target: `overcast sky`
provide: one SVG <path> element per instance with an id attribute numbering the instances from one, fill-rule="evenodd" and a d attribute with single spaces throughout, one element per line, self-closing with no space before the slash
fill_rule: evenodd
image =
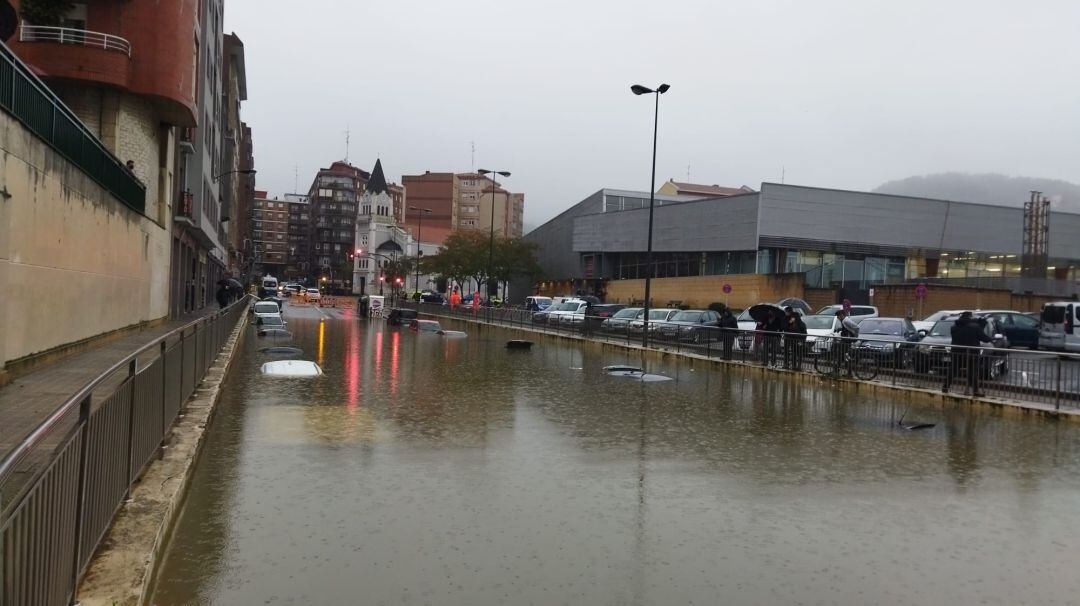
<path id="1" fill-rule="evenodd" d="M 990 172 L 1080 180 L 1080 1 L 816 1 L 460 0 L 385 0 L 380 2 L 335 0 L 226 0 L 226 31 L 235 31 L 245 43 L 248 93 L 242 116 L 253 128 L 258 187 L 278 195 L 294 190 L 294 166 L 305 193 L 317 169 L 345 156 L 345 131 L 351 130 L 350 162 L 369 170 L 379 156 L 390 180 L 427 170 L 464 172 L 474 167 L 513 171 L 506 186 L 526 194 L 526 225 L 538 225 L 601 187 L 649 189 L 653 99 L 631 95 L 629 85 L 669 83 L 672 89 L 661 98 L 657 185 L 671 177 L 695 182 L 733 186 L 779 180 L 786 169 L 786 183 L 868 190 L 888 180 L 938 171 Z"/>

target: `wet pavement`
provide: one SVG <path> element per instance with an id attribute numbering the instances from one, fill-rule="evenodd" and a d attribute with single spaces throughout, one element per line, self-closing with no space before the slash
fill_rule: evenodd
<path id="1" fill-rule="evenodd" d="M 603 366 L 641 362 L 595 344 L 541 340 L 529 351 L 508 351 L 503 345 L 516 334 L 499 328 L 457 325 L 470 336 L 456 339 L 393 329 L 378 321 L 356 321 L 349 310 L 287 309 L 292 341 L 269 343 L 250 335 L 226 385 L 153 598 L 153 604 L 746 604 L 960 604 L 1073 603 L 1080 587 L 1080 426 L 935 407 L 844 394 L 829 385 L 743 378 L 738 372 L 679 362 L 649 364 L 648 370 L 675 380 L 649 383 L 607 375 Z M 304 348 L 300 357 L 320 363 L 326 375 L 315 379 L 269 379 L 258 375 L 261 363 L 276 358 L 257 349 L 285 344 Z M 895 424 L 906 410 L 906 419 L 936 423 L 932 429 L 908 432 Z"/>

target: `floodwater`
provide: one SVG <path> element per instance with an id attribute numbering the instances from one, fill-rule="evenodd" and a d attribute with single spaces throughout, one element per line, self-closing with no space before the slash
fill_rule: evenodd
<path id="1" fill-rule="evenodd" d="M 322 323 L 312 308 L 292 308 L 289 327 L 305 358 L 319 362 L 327 374 L 314 380 L 261 378 L 264 343 L 250 334 L 228 381 L 157 583 L 153 604 L 273 605 L 402 604 L 966 604 L 1075 603 L 1080 593 L 1080 425 L 925 406 L 911 408 L 906 419 L 938 423 L 933 429 L 909 432 L 895 425 L 906 406 L 898 401 L 841 394 L 831 386 L 756 379 L 688 363 L 658 363 L 647 370 L 674 377 L 674 381 L 647 383 L 606 375 L 602 366 L 635 362 L 617 351 L 544 339 L 528 351 L 507 351 L 502 344 L 520 333 L 460 325 L 471 334 L 462 340 L 401 331 L 336 312 Z"/>

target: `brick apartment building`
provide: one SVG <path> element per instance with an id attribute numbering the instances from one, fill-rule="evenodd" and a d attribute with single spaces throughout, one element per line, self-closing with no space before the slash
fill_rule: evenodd
<path id="1" fill-rule="evenodd" d="M 308 192 L 310 215 L 309 240 L 310 244 L 308 277 L 316 279 L 326 276 L 332 288 L 349 290 L 352 282 L 352 256 L 355 246 L 355 230 L 358 211 L 358 200 L 365 188 L 371 174 L 343 161 L 338 161 L 318 172 Z"/>
<path id="2" fill-rule="evenodd" d="M 278 277 L 283 277 L 286 266 L 288 251 L 288 224 L 289 203 L 276 199 L 270 199 L 265 191 L 256 191 L 252 211 L 252 239 L 256 253 L 256 273 Z"/>
<path id="3" fill-rule="evenodd" d="M 487 231 L 491 228 L 493 211 L 495 234 L 521 238 L 523 231 L 524 194 L 510 192 L 488 177 L 474 173 L 437 173 L 427 172 L 422 175 L 404 176 L 402 180 L 408 195 L 408 205 L 433 210 L 423 217 L 424 242 L 442 241 L 450 232 L 460 229 L 473 229 Z M 417 213 L 407 213 L 402 223 L 415 232 L 418 221 Z"/>

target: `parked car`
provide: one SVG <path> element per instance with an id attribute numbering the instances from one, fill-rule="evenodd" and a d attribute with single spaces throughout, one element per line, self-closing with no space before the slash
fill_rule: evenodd
<path id="1" fill-rule="evenodd" d="M 670 308 L 654 308 L 649 310 L 649 319 L 650 331 L 655 331 L 658 325 L 668 320 L 681 310 Z M 628 328 L 629 333 L 639 335 L 643 334 L 644 318 L 643 314 L 629 323 Z"/>
<path id="2" fill-rule="evenodd" d="M 557 305 L 552 305 L 541 311 L 533 313 L 531 319 L 533 324 L 540 325 L 544 325 L 548 323 L 549 316 L 557 309 Z"/>
<path id="3" fill-rule="evenodd" d="M 1008 341 L 1010 347 L 1024 347 L 1032 349 L 1039 349 L 1040 324 L 1038 320 L 1024 313 L 1008 310 L 978 310 L 974 313 L 988 316 L 994 320 L 998 330 Z"/>
<path id="4" fill-rule="evenodd" d="M 748 352 L 754 350 L 758 340 L 754 332 L 757 328 L 757 322 L 749 315 L 749 308 L 741 313 L 737 318 L 739 332 L 736 342 L 736 347 L 740 350 Z"/>
<path id="5" fill-rule="evenodd" d="M 591 321 L 594 329 L 599 328 L 600 324 L 603 320 L 609 318 L 626 306 L 619 304 L 593 304 Z M 585 320 L 585 308 L 582 311 L 560 317 L 560 322 L 564 325 L 569 324 L 572 326 L 581 326 Z"/>
<path id="6" fill-rule="evenodd" d="M 675 314 L 667 321 L 658 325 L 656 331 L 663 339 L 687 341 L 694 343 L 702 343 L 719 338 L 719 324 L 720 316 L 717 312 L 710 310 L 682 310 Z"/>
<path id="7" fill-rule="evenodd" d="M 533 295 L 525 298 L 525 309 L 537 312 L 542 311 L 552 305 L 552 298 L 550 297 Z"/>
<path id="8" fill-rule="evenodd" d="M 923 339 L 909 319 L 897 317 L 868 317 L 859 322 L 859 340 L 855 346 L 864 352 L 875 353 L 882 366 L 904 368 L 910 365 L 914 358 L 916 343 Z"/>
<path id="9" fill-rule="evenodd" d="M 853 305 L 850 310 L 850 315 L 854 320 L 859 321 L 867 317 L 879 317 L 879 311 L 877 307 L 865 305 Z M 838 311 L 843 309 L 843 304 L 836 304 L 823 307 L 817 311 L 815 315 L 836 315 Z"/>
<path id="10" fill-rule="evenodd" d="M 1062 350 L 1069 352 L 1080 352 L 1080 331 L 1077 327 L 1080 323 L 1080 302 L 1070 301 L 1044 303 L 1041 316 L 1040 343 L 1046 349 Z"/>
<path id="11" fill-rule="evenodd" d="M 815 315 L 802 316 L 807 329 L 806 351 L 811 354 L 818 354 L 830 351 L 840 327 L 840 322 L 836 315 Z"/>
<path id="12" fill-rule="evenodd" d="M 420 293 L 419 301 L 423 303 L 443 304 L 446 298 L 440 293 L 434 291 L 426 290 Z"/>
<path id="13" fill-rule="evenodd" d="M 417 310 L 406 308 L 391 308 L 387 317 L 388 324 L 392 326 L 406 326 L 417 320 Z"/>
<path id="14" fill-rule="evenodd" d="M 930 314 L 922 320 L 912 321 L 917 330 L 925 333 L 929 333 L 933 327 L 935 323 L 949 316 L 959 314 L 962 310 L 941 310 Z"/>
<path id="15" fill-rule="evenodd" d="M 548 311 L 547 322 L 548 326 L 559 326 L 561 323 L 561 316 L 568 316 L 577 313 L 583 313 L 587 304 L 585 301 L 578 299 L 570 299 L 544 311 Z"/>
<path id="16" fill-rule="evenodd" d="M 309 302 L 316 302 L 321 300 L 321 294 L 318 288 L 307 288 L 304 292 L 305 299 Z"/>
<path id="17" fill-rule="evenodd" d="M 927 335 L 921 340 L 916 349 L 914 364 L 916 371 L 922 373 L 933 372 L 942 373 L 947 371 L 951 363 L 951 329 L 960 315 L 956 314 L 938 321 Z M 1007 351 L 1002 351 L 1008 347 L 1008 342 L 1004 335 L 998 332 L 996 324 L 992 318 L 976 315 L 976 319 L 986 319 L 985 333 L 993 339 L 993 343 L 981 347 L 980 370 L 982 379 L 990 379 L 1006 375 L 1008 371 Z"/>
<path id="18" fill-rule="evenodd" d="M 600 329 L 604 331 L 617 332 L 625 332 L 630 322 L 642 316 L 644 312 L 643 308 L 637 307 L 625 308 L 618 311 L 609 318 L 602 321 Z"/>

